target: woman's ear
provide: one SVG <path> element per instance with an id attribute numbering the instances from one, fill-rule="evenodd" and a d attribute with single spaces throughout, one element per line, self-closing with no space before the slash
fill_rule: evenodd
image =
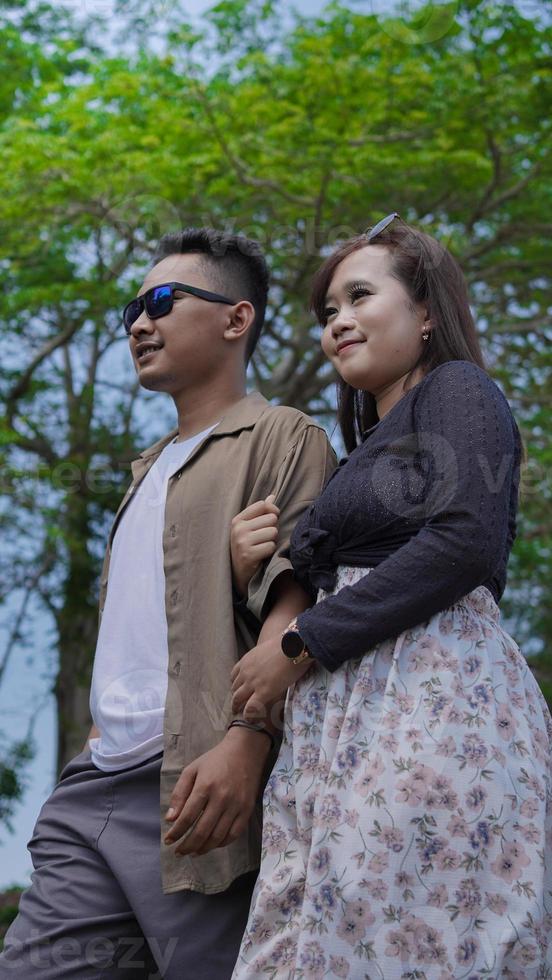
<path id="1" fill-rule="evenodd" d="M 426 312 L 422 325 L 421 336 L 423 341 L 426 342 L 430 339 L 433 327 L 431 317 L 427 311 Z"/>

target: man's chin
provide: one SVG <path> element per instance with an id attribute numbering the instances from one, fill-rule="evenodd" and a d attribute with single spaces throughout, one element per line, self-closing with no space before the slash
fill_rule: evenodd
<path id="1" fill-rule="evenodd" d="M 141 386 L 148 390 L 155 391 L 169 391 L 171 386 L 169 379 L 159 375 L 155 375 L 146 371 L 141 371 L 138 375 L 138 379 Z"/>

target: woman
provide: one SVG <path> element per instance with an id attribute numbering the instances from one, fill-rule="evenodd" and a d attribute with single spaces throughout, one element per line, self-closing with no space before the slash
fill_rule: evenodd
<path id="1" fill-rule="evenodd" d="M 317 272 L 312 305 L 323 327 L 322 347 L 340 376 L 339 418 L 348 455 L 294 530 L 290 552 L 297 578 L 318 600 L 292 624 L 301 654 L 295 663 L 281 653 L 288 640 L 270 641 L 247 654 L 233 672 L 233 707 L 250 716 L 258 702 L 272 703 L 288 688 L 283 746 L 266 790 L 262 865 L 234 978 L 249 978 L 439 978 L 542 978 L 552 976 L 547 938 L 552 926 L 552 721 L 540 690 L 513 640 L 501 628 L 497 604 L 505 587 L 507 559 L 515 536 L 521 439 L 505 398 L 485 372 L 462 274 L 453 257 L 436 240 L 404 224 L 394 213 L 365 235 L 342 244 Z M 237 521 L 232 534 L 237 580 L 247 578 L 258 547 L 266 548 L 277 511 L 269 502 L 261 519 Z"/>

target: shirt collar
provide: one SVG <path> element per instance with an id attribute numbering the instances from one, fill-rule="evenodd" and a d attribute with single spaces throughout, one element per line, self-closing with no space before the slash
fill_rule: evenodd
<path id="1" fill-rule="evenodd" d="M 269 402 L 258 391 L 253 391 L 231 406 L 215 428 L 208 434 L 207 439 L 229 434 L 254 426 L 260 417 L 269 406 Z M 178 434 L 178 428 L 175 428 L 151 446 L 140 453 L 138 459 L 145 459 L 160 453 Z"/>

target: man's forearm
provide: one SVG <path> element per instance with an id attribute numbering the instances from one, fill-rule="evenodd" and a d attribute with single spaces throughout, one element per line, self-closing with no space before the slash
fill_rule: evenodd
<path id="1" fill-rule="evenodd" d="M 281 574 L 272 585 L 270 590 L 271 608 L 262 627 L 257 641 L 258 645 L 272 638 L 280 636 L 283 631 L 294 617 L 311 605 L 311 598 L 294 579 L 292 573 L 288 571 Z M 270 731 L 273 736 L 279 738 L 282 733 L 282 725 L 281 712 L 283 705 L 283 700 L 280 705 L 272 705 L 264 709 L 258 722 Z M 261 733 L 252 732 L 250 738 L 254 741 L 261 740 L 267 744 L 266 736 Z"/>
<path id="2" fill-rule="evenodd" d="M 291 572 L 283 572 L 271 586 L 271 593 L 272 605 L 259 634 L 258 644 L 280 635 L 293 618 L 312 604 L 312 600 L 299 584 L 295 581 Z M 277 738 L 281 737 L 283 728 L 283 715 L 284 699 L 266 707 L 263 717 L 258 720 Z"/>
<path id="3" fill-rule="evenodd" d="M 258 643 L 259 644 L 282 632 L 293 618 L 312 605 L 312 600 L 304 590 L 294 579 L 292 573 L 288 571 L 281 574 L 272 585 L 271 590 L 272 605 L 259 634 Z"/>

